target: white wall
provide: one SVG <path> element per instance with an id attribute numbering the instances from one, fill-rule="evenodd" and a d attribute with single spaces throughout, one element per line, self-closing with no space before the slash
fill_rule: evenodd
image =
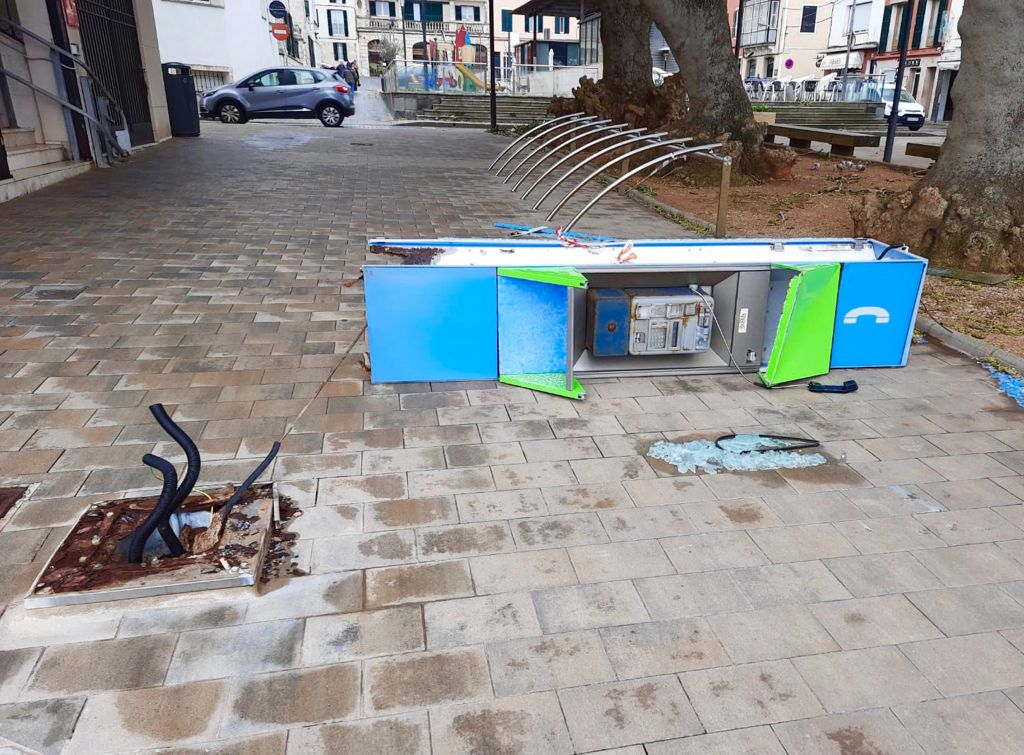
<path id="1" fill-rule="evenodd" d="M 885 5 L 885 0 L 872 0 L 869 10 L 862 9 L 863 0 L 836 0 L 832 10 L 831 27 L 828 42 L 829 48 L 846 48 L 850 8 L 851 2 L 856 2 L 858 7 L 856 12 L 853 30 L 855 34 L 854 47 L 871 46 L 876 46 L 879 40 Z"/>
<path id="2" fill-rule="evenodd" d="M 267 2 L 263 0 L 227 0 L 222 7 L 175 0 L 152 0 L 162 62 L 180 62 L 191 65 L 230 68 L 230 79 L 235 80 L 263 68 L 282 64 L 277 41 L 270 35 L 270 19 L 266 11 Z"/>

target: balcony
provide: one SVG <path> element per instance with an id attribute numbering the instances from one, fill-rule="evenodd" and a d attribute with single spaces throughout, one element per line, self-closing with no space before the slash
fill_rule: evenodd
<path id="1" fill-rule="evenodd" d="M 488 25 L 481 23 L 458 21 L 426 21 L 426 30 L 428 35 L 445 36 L 454 36 L 458 31 L 460 27 L 464 27 L 476 43 L 481 43 L 488 32 Z M 401 33 L 402 25 L 402 18 L 369 17 L 357 19 L 357 27 L 360 31 Z M 422 26 L 421 22 L 406 19 L 405 24 L 407 33 L 420 32 Z"/>

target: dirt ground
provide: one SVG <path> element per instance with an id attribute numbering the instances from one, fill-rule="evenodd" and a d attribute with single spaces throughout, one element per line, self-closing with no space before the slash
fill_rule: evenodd
<path id="1" fill-rule="evenodd" d="M 776 236 L 781 237 L 843 237 L 854 232 L 850 209 L 869 192 L 900 192 L 912 186 L 918 178 L 914 173 L 890 168 L 874 163 L 851 160 L 853 168 L 843 159 L 814 154 L 800 154 L 794 168 L 792 180 L 734 183 L 731 191 L 728 224 L 730 237 Z M 993 345 L 1024 356 L 1024 277 L 993 286 L 929 275 L 926 281 L 921 313 L 950 328 L 985 340 Z M 718 201 L 718 173 L 716 169 L 697 176 L 689 176 L 679 173 L 663 178 L 646 179 L 638 189 L 662 202 L 708 222 L 714 223 Z"/>

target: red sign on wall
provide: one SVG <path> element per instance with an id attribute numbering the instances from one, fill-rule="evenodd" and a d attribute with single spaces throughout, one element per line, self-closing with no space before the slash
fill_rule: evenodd
<path id="1" fill-rule="evenodd" d="M 289 29 L 287 24 L 279 23 L 273 23 L 271 27 L 272 34 L 277 41 L 286 41 L 289 37 Z"/>
<path id="2" fill-rule="evenodd" d="M 62 6 L 67 27 L 78 28 L 80 25 L 77 9 L 76 0 L 62 0 Z"/>

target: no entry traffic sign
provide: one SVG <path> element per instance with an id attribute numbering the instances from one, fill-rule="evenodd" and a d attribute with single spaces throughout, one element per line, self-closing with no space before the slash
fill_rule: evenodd
<path id="1" fill-rule="evenodd" d="M 271 25 L 272 34 L 277 41 L 286 41 L 289 37 L 289 29 L 287 24 L 280 23 L 276 23 Z"/>

